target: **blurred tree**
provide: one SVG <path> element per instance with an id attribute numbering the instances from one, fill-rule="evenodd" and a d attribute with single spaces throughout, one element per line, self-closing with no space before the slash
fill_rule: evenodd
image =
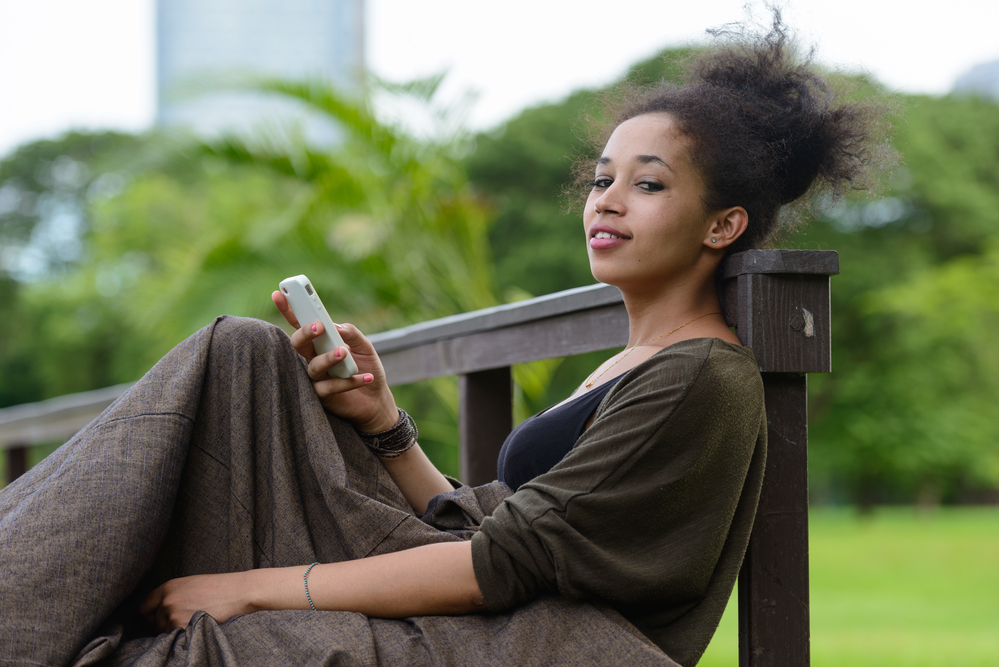
<path id="1" fill-rule="evenodd" d="M 91 226 L 90 205 L 119 192 L 126 186 L 128 165 L 136 160 L 141 142 L 133 136 L 109 132 L 92 134 L 72 132 L 59 139 L 38 141 L 23 146 L 0 162 L 0 279 L 4 295 L 0 308 L 0 407 L 30 402 L 64 393 L 114 384 L 116 377 L 105 363 L 109 348 L 126 332 L 101 318 L 104 311 L 94 309 L 92 302 L 64 302 L 59 283 L 69 284 L 73 269 L 88 258 L 84 238 Z M 37 287 L 43 296 L 35 305 L 28 296 Z M 73 314 L 87 312 L 81 320 Z"/>
<path id="2" fill-rule="evenodd" d="M 81 239 L 89 227 L 88 202 L 120 192 L 126 184 L 125 165 L 134 159 L 139 142 L 135 137 L 114 132 L 94 133 L 71 132 L 56 140 L 43 140 L 24 145 L 0 162 L 0 271 L 27 280 L 49 277 L 84 258 Z"/>
<path id="3" fill-rule="evenodd" d="M 917 499 L 925 503 L 974 499 L 986 489 L 999 489 L 999 422 L 990 416 L 990 399 L 999 393 L 999 361 L 991 343 L 999 309 L 999 275 L 995 270 L 995 248 L 999 240 L 999 106 L 972 98 L 914 96 L 906 98 L 905 120 L 895 141 L 906 163 L 891 177 L 883 197 L 871 201 L 845 201 L 795 240 L 806 247 L 828 247 L 840 250 L 842 273 L 833 280 L 834 374 L 814 377 L 811 387 L 813 487 L 820 498 L 849 498 L 865 510 L 877 502 Z"/>
<path id="4" fill-rule="evenodd" d="M 0 273 L 0 289 L 5 297 L 0 300 L 0 369 L 0 408 L 40 400 L 44 395 L 44 382 L 34 367 L 33 355 L 29 353 L 31 335 L 35 322 L 23 314 L 19 298 L 20 284 L 7 275 Z"/>

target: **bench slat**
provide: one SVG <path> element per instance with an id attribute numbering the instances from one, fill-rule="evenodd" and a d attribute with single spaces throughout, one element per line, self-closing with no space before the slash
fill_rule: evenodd
<path id="1" fill-rule="evenodd" d="M 560 315 L 544 320 L 535 320 L 495 330 L 484 331 L 391 352 L 383 352 L 380 345 L 376 345 L 391 385 L 405 384 L 440 376 L 470 373 L 548 358 L 567 356 L 625 345 L 627 341 L 627 314 L 623 305 L 619 304 Z"/>

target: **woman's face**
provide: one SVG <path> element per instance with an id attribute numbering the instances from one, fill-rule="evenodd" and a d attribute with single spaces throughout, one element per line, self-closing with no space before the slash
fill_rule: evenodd
<path id="1" fill-rule="evenodd" d="M 669 115 L 656 113 L 637 116 L 619 125 L 612 134 L 597 165 L 593 187 L 588 198 L 583 218 L 591 270 L 597 280 L 620 287 L 641 290 L 665 288 L 688 275 L 702 253 L 711 222 L 702 204 L 704 187 L 700 174 L 688 159 L 688 140 L 677 131 L 674 121 Z"/>

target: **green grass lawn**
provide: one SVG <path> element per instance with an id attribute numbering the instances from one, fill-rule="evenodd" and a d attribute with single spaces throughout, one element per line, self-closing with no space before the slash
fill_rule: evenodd
<path id="1" fill-rule="evenodd" d="M 872 518 L 861 519 L 851 510 L 818 509 L 810 514 L 810 537 L 811 663 L 816 667 L 838 665 L 892 667 L 942 666 L 999 666 L 999 508 L 944 508 L 922 516 L 910 508 L 878 509 Z M 738 664 L 737 613 L 734 594 L 714 640 L 699 665 L 706 667 L 730 666 Z"/>

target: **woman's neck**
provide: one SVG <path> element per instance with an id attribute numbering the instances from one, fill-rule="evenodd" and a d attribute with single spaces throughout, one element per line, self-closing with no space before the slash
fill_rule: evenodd
<path id="1" fill-rule="evenodd" d="M 622 289 L 622 294 L 629 318 L 629 333 L 628 348 L 644 344 L 659 337 L 662 343 L 659 347 L 690 338 L 711 336 L 736 339 L 724 323 L 724 318 L 715 314 L 721 314 L 721 307 L 713 281 L 708 284 L 665 287 L 654 292 L 646 291 L 638 293 Z"/>

